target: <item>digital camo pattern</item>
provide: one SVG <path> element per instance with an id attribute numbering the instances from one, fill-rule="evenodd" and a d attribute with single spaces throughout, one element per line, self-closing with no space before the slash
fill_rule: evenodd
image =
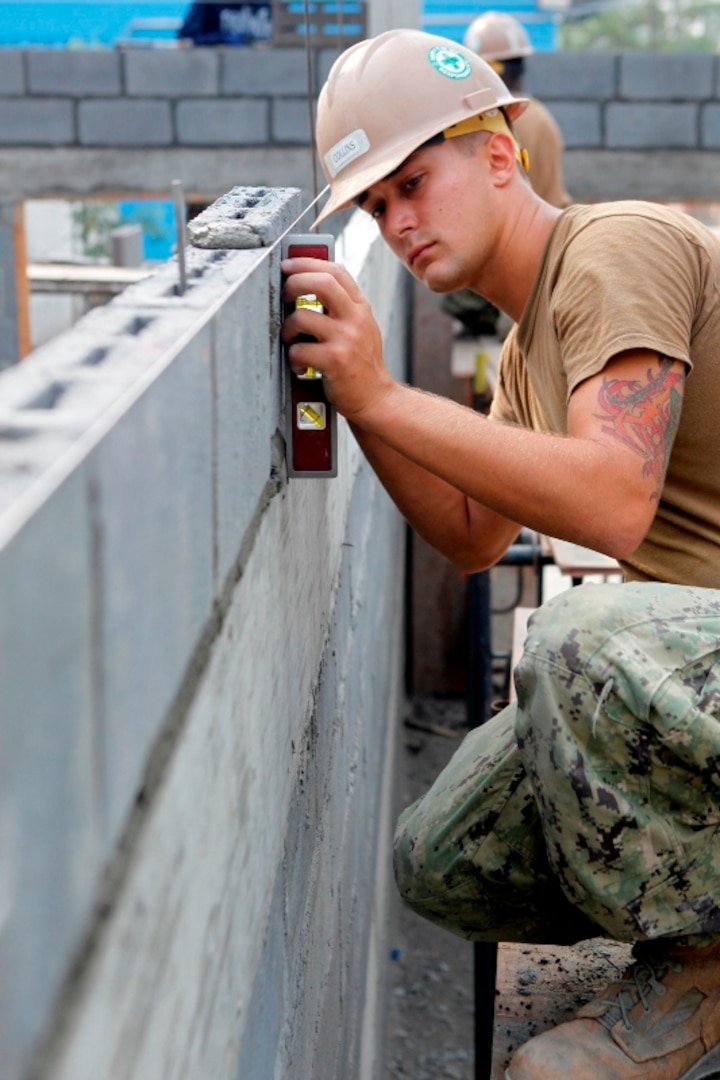
<path id="1" fill-rule="evenodd" d="M 518 702 L 469 734 L 427 794 L 402 814 L 396 832 L 395 874 L 402 896 L 422 915 L 467 938 L 563 944 L 600 934 L 624 941 L 682 937 L 688 946 L 720 941 L 720 591 L 663 584 L 631 583 L 579 586 L 559 595 L 531 616 L 524 655 L 515 673 Z"/>

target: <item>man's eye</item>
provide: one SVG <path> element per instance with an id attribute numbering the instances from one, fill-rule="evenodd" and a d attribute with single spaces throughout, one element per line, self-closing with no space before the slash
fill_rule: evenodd
<path id="1" fill-rule="evenodd" d="M 405 190 L 411 190 L 417 187 L 421 181 L 422 177 L 422 174 L 417 174 L 410 177 L 404 182 L 403 186 Z"/>
<path id="2" fill-rule="evenodd" d="M 377 220 L 382 217 L 385 208 L 383 203 L 378 203 L 370 210 L 370 214 L 373 219 Z"/>

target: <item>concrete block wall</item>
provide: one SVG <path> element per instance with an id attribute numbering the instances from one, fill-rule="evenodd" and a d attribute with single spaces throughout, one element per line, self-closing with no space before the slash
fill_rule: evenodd
<path id="1" fill-rule="evenodd" d="M 308 142 L 307 86 L 316 96 L 337 53 L 331 49 L 312 49 L 309 72 L 304 49 L 200 48 L 195 49 L 78 51 L 48 50 L 4 50 L 0 82 L 0 145 L 103 146 L 243 145 Z M 540 52 L 529 58 L 527 89 L 553 105 L 569 148 L 642 149 L 692 148 L 720 151 L 716 117 L 720 109 L 720 57 L 710 54 L 630 53 Z"/>
<path id="2" fill-rule="evenodd" d="M 717 199 L 717 170 L 720 157 L 720 57 L 712 54 L 627 51 L 622 53 L 588 52 L 536 53 L 527 60 L 527 76 L 524 89 L 543 100 L 558 121 L 566 146 L 566 169 L 570 190 L 578 199 L 603 198 Z"/>
<path id="3" fill-rule="evenodd" d="M 279 252 L 267 246 L 248 251 L 187 251 L 188 290 L 179 295 L 177 264 L 169 264 L 0 376 L 0 995 L 0 1059 L 3 1080 L 250 1080 L 381 1076 L 378 1051 L 382 1022 L 383 906 L 389 863 L 392 726 L 401 705 L 403 524 L 341 421 L 337 480 L 288 480 L 283 462 L 284 368 L 279 349 Z M 404 365 L 405 314 L 400 269 L 356 214 L 339 244 L 339 254 L 377 305 L 390 362 L 399 375 Z M 240 210 L 254 201 L 268 241 L 281 234 L 300 212 L 298 192 L 237 189 Z"/>
<path id="4" fill-rule="evenodd" d="M 528 60 L 528 90 L 540 96 L 553 110 L 562 128 L 567 148 L 602 147 L 606 149 L 623 149 L 629 146 L 641 150 L 687 147 L 720 150 L 720 140 L 709 133 L 707 120 L 720 108 L 718 97 L 719 58 L 711 54 L 686 54 L 630 52 L 621 53 L 538 53 Z"/>
<path id="5" fill-rule="evenodd" d="M 301 125 L 288 122 L 287 112 L 305 102 L 309 84 L 316 95 L 337 53 L 331 49 L 311 49 L 310 72 L 304 48 L 197 48 L 170 50 L 3 50 L 3 69 L 0 80 L 0 144 L 20 146 L 159 146 L 307 144 L 309 140 L 308 106 L 304 107 Z"/>
<path id="6" fill-rule="evenodd" d="M 308 87 L 314 100 L 338 52 L 332 49 L 311 49 L 310 72 L 303 48 L 201 48 L 171 50 L 4 50 L 0 84 L 0 200 L 64 193 L 76 195 L 110 192 L 156 193 L 168 189 L 171 177 L 180 176 L 188 190 L 214 197 L 236 183 L 294 185 L 303 189 L 305 201 L 314 191 Z M 709 54 L 570 52 L 538 52 L 528 59 L 527 90 L 546 101 L 559 122 L 567 147 L 567 168 L 572 194 L 578 199 L 641 197 L 667 199 L 716 198 L 720 145 L 720 57 Z"/>

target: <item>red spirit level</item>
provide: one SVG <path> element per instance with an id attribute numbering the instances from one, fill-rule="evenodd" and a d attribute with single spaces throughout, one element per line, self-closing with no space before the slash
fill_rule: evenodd
<path id="1" fill-rule="evenodd" d="M 287 429 L 287 464 L 289 477 L 337 477 L 337 418 L 335 410 L 325 396 L 321 375 L 313 368 L 308 368 L 301 376 L 289 369 L 288 389 L 286 401 Z M 283 240 L 282 259 L 308 257 L 332 261 L 334 257 L 334 239 L 332 235 L 320 234 L 290 234 Z M 323 311 L 322 306 L 315 295 L 299 297 L 295 302 L 295 308 L 304 306 Z M 287 305 L 286 315 L 292 310 L 292 305 Z"/>

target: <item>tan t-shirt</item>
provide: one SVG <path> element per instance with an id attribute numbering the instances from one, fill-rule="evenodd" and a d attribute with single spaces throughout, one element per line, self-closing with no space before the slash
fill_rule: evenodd
<path id="1" fill-rule="evenodd" d="M 657 205 L 640 202 L 619 202 L 593 206 L 572 206 L 557 219 L 524 314 L 505 342 L 491 418 L 538 430 L 566 434 L 567 403 L 575 386 L 600 371 L 613 356 L 624 350 L 642 347 L 685 362 L 688 368 L 681 417 L 656 515 L 644 542 L 622 565 L 629 580 L 653 580 L 720 588 L 720 239 L 687 214 Z"/>

